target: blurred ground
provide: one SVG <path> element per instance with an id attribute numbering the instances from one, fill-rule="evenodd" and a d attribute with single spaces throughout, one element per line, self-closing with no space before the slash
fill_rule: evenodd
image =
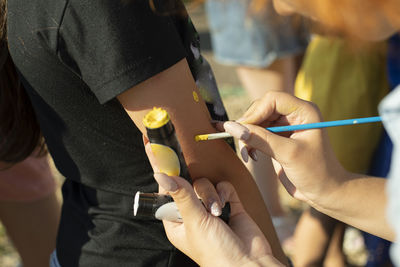
<path id="1" fill-rule="evenodd" d="M 210 35 L 203 7 L 199 6 L 195 8 L 188 8 L 201 39 L 201 46 L 203 54 L 212 66 L 222 97 L 230 119 L 237 119 L 247 108 L 250 104 L 250 100 L 246 93 L 241 86 L 233 67 L 225 66 L 219 64 L 213 59 L 211 50 Z M 345 249 L 350 262 L 355 266 L 362 266 L 366 260 L 366 254 L 362 245 L 362 240 L 356 230 L 350 230 L 345 239 Z M 12 245 L 5 235 L 5 231 L 0 223 L 0 267 L 15 267 L 19 261 L 18 256 L 12 247 Z M 305 206 L 293 199 L 281 188 L 281 194 L 282 202 L 287 209 L 292 213 L 294 217 L 298 217 L 304 207 Z M 56 178 L 61 185 L 63 179 L 59 173 L 55 171 Z M 291 250 L 287 252 L 291 255 Z"/>

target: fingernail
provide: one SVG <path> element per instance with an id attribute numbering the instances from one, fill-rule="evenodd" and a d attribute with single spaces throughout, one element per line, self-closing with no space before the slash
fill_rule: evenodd
<path id="1" fill-rule="evenodd" d="M 228 132 L 233 136 L 241 140 L 245 140 L 249 139 L 250 135 L 250 133 L 248 129 L 244 126 L 236 122 L 230 121 L 224 123 L 224 129 Z"/>
<path id="2" fill-rule="evenodd" d="M 245 119 L 246 118 L 242 117 L 236 120 L 235 121 L 239 123 L 241 123 L 245 121 Z"/>
<path id="3" fill-rule="evenodd" d="M 222 206 L 222 208 L 225 207 L 226 202 L 224 201 L 226 201 L 225 198 L 224 194 L 220 192 L 221 193 L 218 193 Z"/>
<path id="4" fill-rule="evenodd" d="M 246 146 L 242 146 L 244 147 L 240 148 L 240 151 L 243 161 L 247 163 L 248 161 L 249 156 Z"/>
<path id="5" fill-rule="evenodd" d="M 218 201 L 217 203 L 216 201 L 212 203 L 210 208 L 211 214 L 218 217 L 219 216 L 223 213 L 222 212 L 220 205 L 219 206 Z"/>
<path id="6" fill-rule="evenodd" d="M 256 150 L 252 150 L 249 152 L 249 156 L 255 161 L 258 161 L 258 157 L 257 152 Z"/>
<path id="7" fill-rule="evenodd" d="M 171 178 L 167 175 L 163 173 L 154 173 L 154 177 L 158 184 L 165 190 L 170 192 L 174 192 L 177 191 L 178 187 L 177 183 Z"/>

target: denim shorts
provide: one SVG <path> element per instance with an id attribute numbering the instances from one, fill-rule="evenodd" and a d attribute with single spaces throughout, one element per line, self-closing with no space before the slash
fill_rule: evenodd
<path id="1" fill-rule="evenodd" d="M 56 250 L 54 250 L 50 257 L 50 267 L 61 267 L 57 258 L 57 255 Z"/>
<path id="2" fill-rule="evenodd" d="M 223 64 L 242 65 L 253 67 L 267 67 L 275 60 L 283 57 L 295 55 L 304 52 L 308 44 L 309 34 L 303 21 L 299 17 L 281 16 L 276 13 L 271 2 L 261 11 L 253 11 L 249 8 L 251 0 L 207 0 L 206 4 L 206 8 L 211 34 L 211 39 L 214 53 L 216 60 Z"/>

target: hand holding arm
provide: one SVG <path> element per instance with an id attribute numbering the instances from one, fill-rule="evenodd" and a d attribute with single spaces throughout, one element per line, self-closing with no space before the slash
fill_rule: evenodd
<path id="1" fill-rule="evenodd" d="M 157 171 L 156 161 L 151 152 L 151 147 L 147 143 L 146 151 L 155 172 L 155 178 L 160 186 L 160 193 L 169 194 L 173 197 L 183 219 L 183 223 L 176 223 L 167 221 L 163 221 L 164 226 L 169 240 L 179 249 L 202 266 L 284 266 L 272 256 L 272 252 L 269 244 L 261 231 L 258 227 L 245 211 L 236 192 L 231 184 L 227 182 L 219 182 L 215 188 L 210 181 L 204 178 L 198 179 L 194 182 L 194 190 L 188 182 L 180 177 L 170 177 Z M 231 213 L 229 226 L 219 218 L 214 216 L 206 210 L 199 200 L 199 196 L 204 203 L 216 201 L 220 202 L 223 206 L 226 202 L 230 202 L 231 208 Z"/>

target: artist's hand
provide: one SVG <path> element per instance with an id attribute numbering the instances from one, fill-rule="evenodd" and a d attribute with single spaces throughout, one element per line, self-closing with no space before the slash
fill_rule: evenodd
<path id="1" fill-rule="evenodd" d="M 161 173 L 157 173 L 154 176 L 160 186 L 160 193 L 169 194 L 174 198 L 183 219 L 183 223 L 176 223 L 167 221 L 163 221 L 167 236 L 172 244 L 195 261 L 202 266 L 282 266 L 272 255 L 271 249 L 263 234 L 258 227 L 245 211 L 232 185 L 227 182 L 221 182 L 215 188 L 208 179 L 197 179 L 194 183 L 194 189 L 187 181 L 180 177 L 171 177 Z M 206 210 L 199 200 L 199 196 L 204 203 L 219 203 L 218 205 L 223 206 L 226 202 L 230 202 L 231 208 L 231 213 L 229 226 L 219 218 L 214 216 Z M 157 172 L 157 166 L 151 152 L 150 145 L 146 145 L 146 151 L 152 164 L 154 170 Z M 218 208 L 215 208 L 214 213 L 219 214 Z"/>
<path id="2" fill-rule="evenodd" d="M 309 102 L 301 100 L 289 94 L 278 92 L 270 92 L 253 104 L 239 121 L 244 125 L 233 122 L 227 122 L 222 126 L 234 136 L 240 139 L 247 146 L 240 153 L 246 157 L 247 152 L 254 159 L 254 148 L 272 157 L 281 165 L 283 172 L 279 176 L 283 184 L 289 193 L 296 198 L 308 202 L 312 205 L 323 205 L 327 195 L 335 189 L 348 174 L 340 164 L 336 158 L 329 143 L 325 130 L 317 129 L 291 132 L 278 135 L 263 129 L 266 127 L 312 123 L 318 122 L 322 119 L 317 107 Z"/>

